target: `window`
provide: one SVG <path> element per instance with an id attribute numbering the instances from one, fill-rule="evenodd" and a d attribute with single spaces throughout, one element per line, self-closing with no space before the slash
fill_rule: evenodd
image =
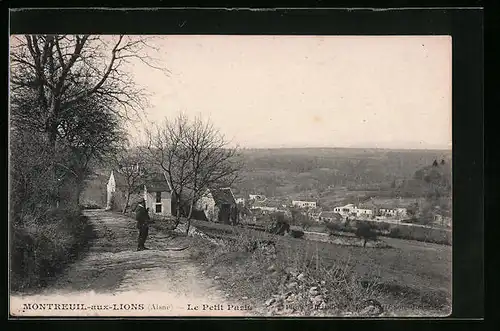
<path id="1" fill-rule="evenodd" d="M 155 207 L 155 212 L 157 213 L 161 213 L 162 211 L 162 204 L 156 204 Z"/>
<path id="2" fill-rule="evenodd" d="M 161 192 L 156 192 L 156 201 L 157 203 L 161 203 Z"/>

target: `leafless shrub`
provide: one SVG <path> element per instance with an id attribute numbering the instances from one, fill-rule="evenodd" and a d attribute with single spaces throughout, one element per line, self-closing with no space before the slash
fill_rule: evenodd
<path id="1" fill-rule="evenodd" d="M 179 221 L 185 204 L 188 212 L 184 215 L 187 219 L 187 227 L 185 231 L 189 231 L 191 217 L 196 204 L 206 193 L 208 189 L 215 189 L 223 187 L 229 187 L 237 177 L 242 165 L 237 158 L 238 149 L 229 147 L 229 143 L 225 138 L 209 121 L 205 121 L 198 117 L 191 121 L 182 113 L 173 120 L 165 119 L 162 125 L 147 129 L 149 158 L 166 173 L 176 204 L 176 215 Z"/>

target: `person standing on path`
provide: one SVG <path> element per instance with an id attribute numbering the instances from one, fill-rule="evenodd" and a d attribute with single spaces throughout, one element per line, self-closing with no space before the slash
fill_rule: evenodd
<path id="1" fill-rule="evenodd" d="M 137 251 L 148 250 L 144 245 L 148 235 L 150 218 L 147 210 L 145 206 L 145 201 L 141 200 L 138 205 L 136 209 L 136 213 L 137 229 L 139 230 L 138 243 Z"/>

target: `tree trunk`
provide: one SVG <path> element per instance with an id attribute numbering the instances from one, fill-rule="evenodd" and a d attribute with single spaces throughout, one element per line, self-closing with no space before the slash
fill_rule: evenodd
<path id="1" fill-rule="evenodd" d="M 129 205 L 130 197 L 130 192 L 127 192 L 127 195 L 125 203 L 123 209 L 122 213 L 125 214 L 127 209 L 128 203 Z"/>
<path id="2" fill-rule="evenodd" d="M 365 238 L 363 242 L 363 247 L 366 247 L 367 240 Z"/>
<path id="3" fill-rule="evenodd" d="M 186 235 L 188 235 L 189 234 L 190 224 L 191 219 L 193 211 L 194 203 L 194 201 L 192 201 L 190 205 L 190 210 L 187 218 Z"/>
<path id="4" fill-rule="evenodd" d="M 56 185 L 51 187 L 51 193 L 52 199 L 51 197 L 50 205 L 57 207 L 59 207 L 60 194 L 59 189 L 59 182 L 57 176 L 57 172 L 55 160 L 56 152 L 57 128 L 54 121 L 49 121 L 46 128 L 48 141 L 51 153 L 52 159 L 49 165 L 52 178 L 52 182 Z"/>
<path id="5" fill-rule="evenodd" d="M 76 186 L 76 195 L 75 199 L 76 201 L 76 205 L 79 206 L 80 204 L 80 197 L 82 190 L 80 183 L 77 183 Z"/>
<path id="6" fill-rule="evenodd" d="M 180 199 L 176 197 L 176 202 L 175 211 L 176 209 L 175 221 L 174 226 L 172 230 L 175 230 L 179 224 L 181 219 L 180 210 L 181 212 L 180 203 Z"/>

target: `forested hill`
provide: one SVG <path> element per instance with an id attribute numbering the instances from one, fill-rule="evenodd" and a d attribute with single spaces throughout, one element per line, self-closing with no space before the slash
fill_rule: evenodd
<path id="1" fill-rule="evenodd" d="M 395 190 L 402 194 L 409 192 L 423 196 L 435 197 L 446 196 L 451 196 L 452 188 L 452 165 L 445 160 L 434 160 L 433 162 L 415 171 L 413 178 L 402 182 Z"/>
<path id="2" fill-rule="evenodd" d="M 414 179 L 417 171 L 431 164 L 435 160 L 444 159 L 446 164 L 451 164 L 451 150 L 393 150 L 371 149 L 331 148 L 297 148 L 295 149 L 242 149 L 242 155 L 245 166 L 241 182 L 239 183 L 242 193 L 257 192 L 271 196 L 311 190 L 325 191 L 332 187 L 346 187 L 354 189 L 378 189 L 382 187 L 390 187 L 392 183 L 397 182 L 396 187 L 404 188 L 401 183 Z"/>

